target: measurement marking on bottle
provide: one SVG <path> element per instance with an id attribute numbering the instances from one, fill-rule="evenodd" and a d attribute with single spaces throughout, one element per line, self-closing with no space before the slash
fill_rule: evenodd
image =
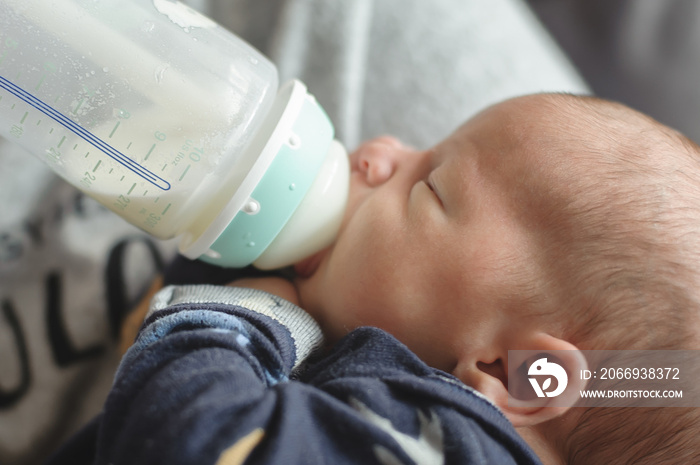
<path id="1" fill-rule="evenodd" d="M 135 182 L 127 193 L 127 195 L 130 195 L 136 186 L 138 184 L 136 183 Z"/>
<path id="2" fill-rule="evenodd" d="M 120 124 L 120 121 L 118 121 L 109 135 L 109 138 L 112 138 Z"/>
<path id="3" fill-rule="evenodd" d="M 127 147 L 127 149 L 130 149 L 132 145 L 133 142 L 130 142 Z"/>
<path id="4" fill-rule="evenodd" d="M 149 150 L 146 155 L 144 159 L 144 161 L 148 160 L 148 159 L 155 148 L 156 146 L 156 144 L 154 143 Z"/>
<path id="5" fill-rule="evenodd" d="M 25 112 L 25 113 L 20 121 L 21 124 L 24 124 L 26 119 L 28 115 L 28 112 Z"/>
<path id="6" fill-rule="evenodd" d="M 166 163 L 161 170 L 161 171 L 165 171 L 165 170 L 168 166 L 168 164 Z"/>
<path id="7" fill-rule="evenodd" d="M 147 196 L 148 192 L 148 190 L 144 191 L 144 192 L 142 196 L 145 196 L 143 197 Z"/>
<path id="8" fill-rule="evenodd" d="M 163 211 L 161 215 L 165 215 L 168 211 L 170 208 L 172 204 L 170 202 Z"/>
<path id="9" fill-rule="evenodd" d="M 84 159 L 85 158 L 88 158 L 90 154 L 89 150 L 85 155 Z"/>
<path id="10" fill-rule="evenodd" d="M 35 86 L 35 91 L 38 91 L 41 86 L 42 86 L 47 75 L 48 74 L 43 74 L 41 78 L 39 82 L 38 81 L 36 88 Z"/>
<path id="11" fill-rule="evenodd" d="M 180 175 L 179 181 L 182 181 L 185 176 L 189 170 L 191 166 L 192 165 L 188 165 L 185 169 L 181 176 Z"/>
<path id="12" fill-rule="evenodd" d="M 57 144 L 57 148 L 60 148 L 62 144 L 63 144 L 66 138 L 66 136 L 63 136 L 58 145 Z"/>
<path id="13" fill-rule="evenodd" d="M 85 102 L 86 98 L 82 98 L 84 99 L 81 99 L 79 103 L 78 103 L 76 107 L 73 111 L 73 113 L 76 113 L 76 115 L 79 109 L 80 109 L 84 102 Z"/>
<path id="14" fill-rule="evenodd" d="M 76 143 L 73 148 L 73 150 L 76 150 L 78 146 L 78 144 Z"/>
<path id="15" fill-rule="evenodd" d="M 39 119 L 36 124 L 36 126 L 39 126 L 41 123 L 42 121 L 43 120 Z"/>
<path id="16" fill-rule="evenodd" d="M 96 171 L 101 164 L 102 160 L 98 160 L 97 164 L 95 166 L 92 171 L 93 171 L 93 173 Z"/>
<path id="17" fill-rule="evenodd" d="M 51 106 L 15 84 L 10 80 L 0 75 L 0 89 L 4 89 L 18 99 L 49 117 L 63 127 L 84 140 L 111 158 L 139 176 L 162 190 L 170 190 L 171 184 L 158 176 L 111 146 Z M 109 137 L 112 137 L 119 126 L 118 121 Z M 58 95 L 53 102 L 58 102 L 62 95 Z M 49 134 L 53 134 L 54 128 L 50 128 Z M 12 104 L 13 110 L 16 104 Z"/>
<path id="18" fill-rule="evenodd" d="M 124 180 L 125 178 L 125 176 L 122 176 L 120 180 L 120 182 Z"/>

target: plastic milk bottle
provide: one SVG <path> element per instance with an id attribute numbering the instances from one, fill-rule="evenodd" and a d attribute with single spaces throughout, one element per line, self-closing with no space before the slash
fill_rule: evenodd
<path id="1" fill-rule="evenodd" d="M 266 269 L 285 266 L 311 255 L 332 242 L 341 222 L 347 196 L 349 172 L 347 153 L 335 139 L 332 123 L 301 82 L 295 81 L 279 86 L 275 65 L 245 42 L 187 6 L 171 0 L 0 0 L 0 135 L 19 144 L 48 164 L 56 173 L 134 225 L 161 239 L 178 237 L 182 255 L 229 267 L 255 266 Z"/>

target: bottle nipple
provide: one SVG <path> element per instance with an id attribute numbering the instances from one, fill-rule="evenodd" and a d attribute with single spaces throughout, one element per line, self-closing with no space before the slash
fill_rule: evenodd
<path id="1" fill-rule="evenodd" d="M 346 151 L 338 141 L 333 140 L 325 159 L 315 180 L 299 206 L 275 239 L 253 264 L 260 269 L 273 269 L 293 264 L 321 250 L 331 244 L 335 238 L 340 227 L 344 215 L 349 185 L 349 163 Z"/>

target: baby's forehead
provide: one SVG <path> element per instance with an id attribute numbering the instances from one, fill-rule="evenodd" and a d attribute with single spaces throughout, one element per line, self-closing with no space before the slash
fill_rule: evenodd
<path id="1" fill-rule="evenodd" d="M 654 164 L 652 146 L 665 143 L 659 141 L 665 136 L 656 123 L 641 116 L 624 106 L 591 98 L 557 94 L 544 94 L 516 98 L 490 108 L 476 117 L 473 123 L 465 126 L 463 137 L 471 142 L 477 155 L 479 170 L 486 181 L 496 184 L 518 210 L 530 214 L 534 211 L 561 209 L 561 205 L 585 203 L 589 199 L 603 200 L 618 185 L 646 180 Z M 471 157 L 469 144 L 465 144 L 466 150 L 462 156 Z"/>
<path id="2" fill-rule="evenodd" d="M 509 182 L 531 180 L 532 176 L 541 177 L 546 171 L 567 165 L 566 170 L 574 170 L 594 161 L 591 151 L 594 146 L 597 152 L 609 149 L 602 134 L 592 128 L 592 117 L 567 101 L 570 96 L 564 99 L 549 95 L 533 95 L 508 100 L 487 109 L 465 124 L 457 134 L 463 143 L 458 147 L 462 152 L 455 155 L 468 158 L 475 157 L 482 171 L 495 175 L 513 175 Z"/>
<path id="3" fill-rule="evenodd" d="M 487 109 L 463 125 L 453 136 L 449 148 L 453 155 L 470 160 L 483 180 L 496 186 L 519 204 L 531 205 L 534 201 L 540 209 L 555 200 L 559 202 L 575 201 L 577 196 L 585 198 L 592 196 L 604 197 L 620 185 L 637 189 L 642 185 L 658 181 L 658 171 L 678 170 L 687 166 L 689 162 L 683 159 L 681 137 L 669 128 L 623 105 L 594 98 L 560 94 L 542 94 L 520 97 L 506 101 Z"/>
<path id="4" fill-rule="evenodd" d="M 526 97 L 507 102 L 500 110 L 510 133 L 514 155 L 509 161 L 518 168 L 508 181 L 520 186 L 516 199 L 518 203 L 534 203 L 540 208 L 558 209 L 560 217 L 564 212 L 589 213 L 580 217 L 594 221 L 603 216 L 631 221 L 652 215 L 654 210 L 675 208 L 694 201 L 695 188 L 681 189 L 681 185 L 695 185 L 687 174 L 700 172 L 700 161 L 698 147 L 682 135 L 650 118 L 623 105 L 594 98 L 555 94 Z"/>
<path id="5" fill-rule="evenodd" d="M 506 147 L 523 158 L 521 162 L 537 165 L 563 168 L 572 171 L 595 169 L 599 173 L 618 170 L 620 165 L 626 165 L 626 169 L 645 168 L 654 162 L 654 154 L 658 149 L 671 150 L 681 149 L 678 138 L 673 135 L 673 131 L 652 119 L 621 104 L 592 97 L 563 94 L 540 94 L 513 99 L 495 107 L 495 120 L 504 128 L 500 133 Z M 630 164 L 631 159 L 637 164 Z"/>
<path id="6" fill-rule="evenodd" d="M 607 143 L 615 143 L 625 136 L 630 136 L 639 130 L 652 131 L 645 136 L 662 137 L 661 125 L 650 118 L 622 104 L 594 97 L 559 93 L 545 93 L 512 98 L 490 108 L 499 112 L 501 118 L 515 125 L 521 125 L 537 132 L 548 132 L 557 131 L 563 135 L 580 134 L 579 142 L 585 142 L 588 137 L 596 140 L 611 138 Z M 575 142 L 576 138 L 569 141 Z"/>

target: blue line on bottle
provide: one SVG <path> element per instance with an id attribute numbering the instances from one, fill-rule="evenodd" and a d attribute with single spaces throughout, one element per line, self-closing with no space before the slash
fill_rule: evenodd
<path id="1" fill-rule="evenodd" d="M 156 175 L 106 143 L 50 106 L 5 78 L 0 75 L 0 87 L 6 90 L 15 96 L 51 118 L 87 142 L 94 146 L 125 167 L 162 190 L 169 190 L 171 186 L 170 183 Z"/>

